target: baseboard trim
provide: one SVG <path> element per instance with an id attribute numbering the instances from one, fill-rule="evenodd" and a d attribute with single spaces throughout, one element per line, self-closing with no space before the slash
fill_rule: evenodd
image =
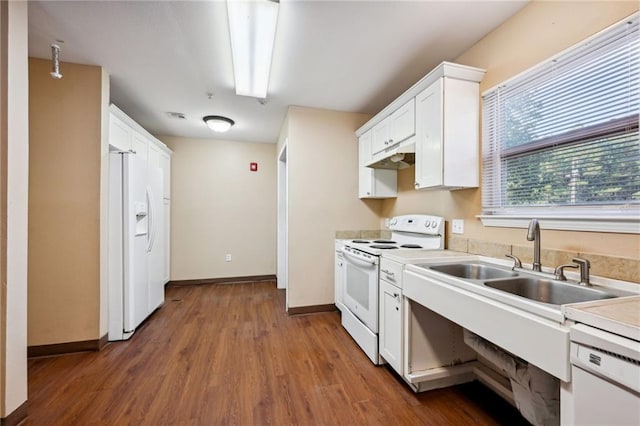
<path id="1" fill-rule="evenodd" d="M 315 305 L 299 307 L 289 307 L 287 314 L 290 315 L 297 315 L 313 313 L 324 312 L 328 312 L 337 310 L 335 304 L 326 304 L 322 305 Z"/>
<path id="2" fill-rule="evenodd" d="M 197 285 L 220 284 L 229 284 L 250 282 L 269 281 L 276 281 L 276 275 L 258 275 L 254 276 L 229 277 L 221 278 L 194 279 L 188 280 L 173 280 L 168 282 L 165 286 L 186 286 Z"/>
<path id="3" fill-rule="evenodd" d="M 108 334 L 106 334 L 100 338 L 98 342 L 98 351 L 101 351 L 108 343 Z"/>
<path id="4" fill-rule="evenodd" d="M 24 421 L 27 417 L 27 412 L 28 402 L 26 401 L 22 404 L 6 417 L 0 419 L 0 426 L 15 426 L 19 424 Z"/>
<path id="5" fill-rule="evenodd" d="M 57 344 L 42 345 L 36 346 L 29 346 L 27 349 L 27 354 L 28 358 L 58 355 L 90 351 L 101 351 L 108 342 L 108 335 L 104 335 L 100 339 L 83 341 L 61 343 Z"/>

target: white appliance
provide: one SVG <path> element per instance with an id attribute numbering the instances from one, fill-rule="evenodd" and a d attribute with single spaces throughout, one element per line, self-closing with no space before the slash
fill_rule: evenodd
<path id="1" fill-rule="evenodd" d="M 640 425 L 640 342 L 615 334 L 582 324 L 571 326 L 571 360 L 572 368 L 573 418 L 575 424 L 584 425 Z"/>
<path id="2" fill-rule="evenodd" d="M 390 241 L 386 239 L 368 240 L 358 239 L 350 241 L 345 241 L 343 251 L 343 297 L 342 324 L 375 365 L 380 363 L 378 340 L 378 321 L 379 267 L 381 254 L 386 251 L 393 251 L 395 255 L 404 252 L 419 250 L 442 250 L 444 246 L 444 219 L 440 217 L 424 215 L 405 215 L 392 218 L 389 222 L 389 228 L 392 232 Z"/>
<path id="3" fill-rule="evenodd" d="M 163 225 L 163 186 L 162 171 L 156 167 L 150 167 L 146 161 L 134 153 L 128 152 L 111 152 L 109 168 L 110 179 L 109 184 L 109 322 L 108 339 L 112 341 L 129 339 L 139 324 L 164 302 L 162 229 Z"/>

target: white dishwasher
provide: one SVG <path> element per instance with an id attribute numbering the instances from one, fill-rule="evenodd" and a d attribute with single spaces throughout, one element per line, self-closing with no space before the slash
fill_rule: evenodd
<path id="1" fill-rule="evenodd" d="M 640 342 L 582 324 L 577 324 L 571 327 L 571 349 L 573 408 L 573 417 L 576 425 L 640 425 Z"/>

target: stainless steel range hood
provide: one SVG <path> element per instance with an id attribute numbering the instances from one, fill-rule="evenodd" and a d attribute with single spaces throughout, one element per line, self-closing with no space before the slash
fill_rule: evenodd
<path id="1" fill-rule="evenodd" d="M 387 148 L 373 156 L 370 163 L 365 166 L 380 169 L 395 169 L 400 170 L 406 168 L 415 163 L 415 137 L 411 137 L 401 143 Z"/>

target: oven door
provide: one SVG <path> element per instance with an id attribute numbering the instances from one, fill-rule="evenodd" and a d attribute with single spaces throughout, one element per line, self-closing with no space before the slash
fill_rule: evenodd
<path id="1" fill-rule="evenodd" d="M 343 267 L 344 278 L 343 299 L 344 305 L 374 333 L 378 333 L 378 265 L 379 261 L 378 257 L 365 254 L 353 249 L 345 248 L 343 251 L 344 258 Z"/>

